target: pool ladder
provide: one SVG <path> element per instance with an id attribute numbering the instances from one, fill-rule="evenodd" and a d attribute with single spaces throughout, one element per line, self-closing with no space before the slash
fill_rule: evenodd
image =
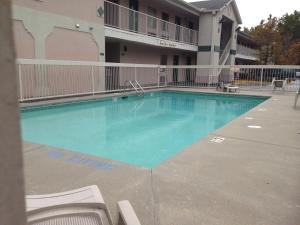
<path id="1" fill-rule="evenodd" d="M 138 81 L 136 80 L 132 81 L 130 80 L 128 81 L 131 86 L 133 87 L 136 92 L 137 93 L 141 96 L 143 96 L 145 92 L 144 88 L 140 85 Z"/>

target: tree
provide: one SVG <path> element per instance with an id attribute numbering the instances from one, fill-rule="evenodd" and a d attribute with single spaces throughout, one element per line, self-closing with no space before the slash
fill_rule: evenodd
<path id="1" fill-rule="evenodd" d="M 283 44 L 286 50 L 288 50 L 290 45 L 295 41 L 295 40 L 300 39 L 300 12 L 296 11 L 294 11 L 294 13 L 289 15 L 289 14 L 284 15 L 279 21 L 278 24 L 278 29 L 283 39 Z"/>
<path id="2" fill-rule="evenodd" d="M 250 29 L 244 28 L 245 30 L 249 31 L 257 45 L 259 46 L 259 53 L 258 57 L 261 64 L 296 64 L 300 65 L 300 11 L 295 11 L 294 13 L 285 15 L 279 19 L 270 15 L 266 21 L 262 20 L 260 24 L 255 27 Z"/>
<path id="3" fill-rule="evenodd" d="M 258 57 L 261 64 L 274 64 L 276 61 L 278 57 L 280 48 L 279 49 L 278 44 L 280 40 L 280 35 L 277 29 L 278 24 L 278 20 L 275 16 L 273 18 L 271 14 L 267 20 L 267 21 L 262 20 L 260 24 L 260 25 L 250 29 L 251 35 L 252 35 L 254 40 L 259 47 L 259 53 Z"/>
<path id="4" fill-rule="evenodd" d="M 300 65 L 300 39 L 298 39 L 294 41 L 290 46 L 288 50 L 287 56 L 289 64 Z"/>

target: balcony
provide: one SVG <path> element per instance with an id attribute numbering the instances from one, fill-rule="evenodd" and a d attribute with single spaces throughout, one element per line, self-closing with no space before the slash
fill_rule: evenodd
<path id="1" fill-rule="evenodd" d="M 198 42 L 198 31 L 187 28 L 149 15 L 125 7 L 108 1 L 104 1 L 105 11 L 105 26 L 122 30 L 135 33 L 166 40 L 190 45 L 197 46 Z M 164 44 L 168 47 L 175 47 L 171 44 Z M 162 47 L 165 42 L 161 42 Z"/>
<path id="2" fill-rule="evenodd" d="M 250 48 L 243 45 L 238 44 L 237 47 L 237 51 L 238 57 L 242 58 L 246 58 L 251 60 L 255 60 L 257 59 L 257 55 L 258 53 L 256 49 Z"/>

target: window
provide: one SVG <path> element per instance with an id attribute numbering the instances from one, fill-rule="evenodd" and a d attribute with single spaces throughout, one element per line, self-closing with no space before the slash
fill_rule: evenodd
<path id="1" fill-rule="evenodd" d="M 150 15 L 148 18 L 148 27 L 151 28 L 156 29 L 157 23 L 156 18 L 153 17 L 156 17 L 156 10 L 154 8 L 150 7 L 148 7 L 148 15 Z"/>

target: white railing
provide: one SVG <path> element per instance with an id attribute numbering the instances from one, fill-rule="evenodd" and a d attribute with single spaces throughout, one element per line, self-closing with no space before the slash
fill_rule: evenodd
<path id="1" fill-rule="evenodd" d="M 237 46 L 237 53 L 243 55 L 257 58 L 257 54 L 258 54 L 257 50 L 250 48 L 247 47 L 239 44 Z"/>
<path id="2" fill-rule="evenodd" d="M 169 87 L 215 88 L 223 84 L 233 83 L 238 86 L 243 90 L 256 90 L 273 91 L 274 79 L 285 81 L 284 91 L 297 91 L 300 87 L 300 77 L 297 77 L 296 72 L 300 72 L 300 66 L 194 66 L 167 66 L 153 65 L 131 64 L 124 64 L 89 62 L 59 61 L 45 60 L 30 60 L 18 59 L 17 66 L 19 80 L 20 98 L 20 102 L 73 96 L 94 95 L 104 93 L 120 93 L 134 91 L 128 81 L 137 81 L 143 89 Z M 220 74 L 220 70 L 224 71 Z"/>
<path id="3" fill-rule="evenodd" d="M 260 65 L 250 66 L 245 65 L 233 66 L 226 65 L 224 66 L 167 66 L 168 71 L 167 82 L 168 86 L 179 87 L 189 87 L 212 88 L 222 85 L 230 84 L 238 86 L 241 90 L 261 91 L 273 91 L 274 87 L 274 81 L 277 80 L 283 81 L 284 85 L 282 91 L 296 92 L 300 85 L 300 77 L 296 75 L 300 70 L 300 66 L 258 66 Z"/>
<path id="4" fill-rule="evenodd" d="M 166 66 L 134 64 L 120 64 L 110 63 L 88 62 L 61 61 L 45 60 L 35 60 L 19 59 L 17 62 L 17 68 L 19 80 L 20 94 L 20 101 L 29 101 L 72 96 L 91 95 L 106 93 L 132 91 L 132 87 L 128 81 L 137 81 L 144 89 L 151 88 L 166 87 L 166 74 L 160 71 L 166 71 Z"/>
<path id="5" fill-rule="evenodd" d="M 105 25 L 123 30 L 134 32 L 163 39 L 185 43 L 193 45 L 198 45 L 198 31 L 187 28 L 158 18 L 138 11 L 133 10 L 118 4 L 107 1 L 104 2 L 105 10 Z"/>

